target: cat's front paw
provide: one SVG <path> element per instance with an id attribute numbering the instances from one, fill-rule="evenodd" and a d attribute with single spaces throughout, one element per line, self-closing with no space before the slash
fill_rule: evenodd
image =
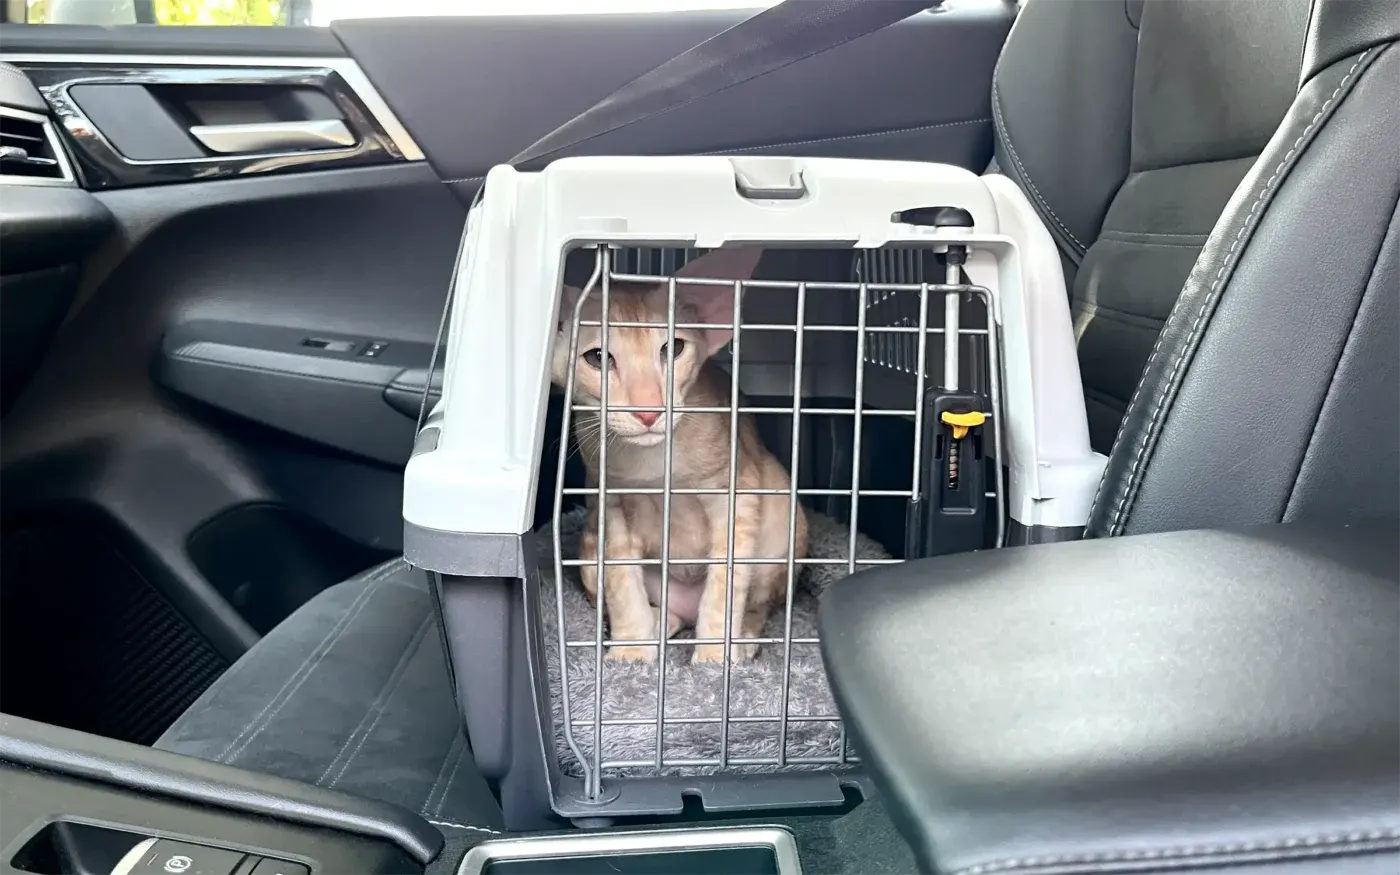
<path id="1" fill-rule="evenodd" d="M 605 658 L 612 661 L 631 662 L 643 662 L 648 663 L 657 661 L 657 649 L 652 646 L 640 645 L 631 645 L 627 646 L 615 646 L 608 649 Z"/>
<path id="2" fill-rule="evenodd" d="M 720 644 L 696 645 L 692 659 L 692 663 L 724 663 L 724 646 Z M 757 652 L 759 645 L 748 643 L 735 643 L 731 645 L 732 662 L 735 664 L 747 662 L 753 659 Z"/>

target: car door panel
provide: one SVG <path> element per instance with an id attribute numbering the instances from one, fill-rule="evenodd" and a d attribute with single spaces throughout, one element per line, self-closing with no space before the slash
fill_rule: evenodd
<path id="1" fill-rule="evenodd" d="M 270 627 L 254 628 L 244 616 L 265 613 L 267 602 L 282 603 L 287 589 L 314 592 L 399 549 L 400 472 L 235 416 L 171 392 L 159 383 L 161 343 L 174 328 L 203 321 L 301 327 L 307 334 L 372 332 L 389 339 L 433 337 L 464 211 L 423 162 L 400 166 L 121 190 L 96 195 L 117 221 L 117 231 L 87 266 L 81 296 L 40 369 L 4 421 L 3 468 L 6 518 L 52 517 L 52 509 L 91 508 L 111 523 L 132 564 L 148 568 L 165 597 L 230 661 Z M 250 527 L 208 525 L 245 506 L 285 507 L 315 522 L 310 536 L 277 545 L 243 540 Z M 242 543 L 207 547 L 205 555 L 270 554 L 256 581 L 237 569 L 200 567 L 189 547 L 197 531 L 211 545 L 221 537 Z M 400 425 L 406 455 L 412 439 L 412 423 L 378 399 L 377 406 Z M 349 409 L 347 429 L 359 428 L 360 411 Z M 314 564 L 327 570 L 308 580 L 304 569 Z M 268 397 L 255 382 L 243 394 Z M 354 556 L 349 564 L 319 559 Z"/>
<path id="2" fill-rule="evenodd" d="M 97 217 L 75 238 L 28 221 L 13 226 L 57 256 L 44 264 L 67 279 L 52 321 L 58 327 L 0 422 L 5 532 L 58 531 L 56 550 L 97 526 L 118 555 L 205 644 L 209 680 L 314 591 L 401 549 L 401 480 L 467 206 L 486 171 L 645 70 L 743 19 L 745 11 L 627 15 L 349 21 L 333 28 L 4 27 L 0 54 L 45 86 L 89 194 L 72 189 Z M 1011 19 L 1011 5 L 980 2 L 912 20 L 588 144 L 589 152 L 651 153 L 748 151 L 946 161 L 979 171 L 990 158 L 989 84 L 996 55 Z M 361 138 L 380 137 L 391 146 L 360 167 L 334 161 L 205 155 L 194 169 L 176 159 L 131 168 L 68 89 L 75 84 L 225 83 L 231 71 L 293 71 L 337 101 L 347 120 L 357 112 L 376 124 L 355 127 Z M 96 576 L 85 571 L 63 578 L 78 605 Z M 93 660 L 124 641 L 89 630 Z M 175 713 L 202 684 L 190 682 L 158 711 Z M 170 118 L 187 134 L 191 116 L 177 107 Z M 332 94 L 326 70 L 349 94 Z M 128 681 L 74 678 L 74 685 Z M 9 258 L 0 269 L 12 286 Z"/>
<path id="3" fill-rule="evenodd" d="M 199 27 L 105 27 L 85 25 L 54 25 L 5 24 L 3 54 L 7 56 L 21 54 L 65 55 L 77 54 L 106 56 L 119 55 L 160 55 L 178 58 L 257 56 L 264 57 L 344 57 L 345 49 L 328 28 L 235 26 Z"/>
<path id="4" fill-rule="evenodd" d="M 229 177 L 389 164 L 421 159 L 421 152 L 353 62 L 342 58 L 292 58 L 234 57 L 176 58 L 159 55 L 20 54 L 10 56 L 42 91 L 71 141 L 79 182 L 91 190 L 222 179 Z M 295 139 L 298 134 L 321 133 L 318 143 Z"/>
<path id="5" fill-rule="evenodd" d="M 981 171 L 990 153 L 990 82 L 993 65 L 1014 15 L 1014 4 L 980 3 L 917 15 L 904 22 L 581 145 L 573 154 L 634 154 L 768 152 L 845 157 L 909 158 L 957 164 Z M 475 18 L 352 20 L 335 23 L 333 30 L 402 119 L 443 179 L 468 198 L 490 166 L 506 161 L 545 134 L 648 70 L 742 20 L 748 11 L 728 10 L 685 13 L 573 16 L 550 19 Z"/>

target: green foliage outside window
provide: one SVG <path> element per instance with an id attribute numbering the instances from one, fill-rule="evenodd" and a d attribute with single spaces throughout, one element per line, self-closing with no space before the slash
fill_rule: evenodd
<path id="1" fill-rule="evenodd" d="M 275 26 L 285 23 L 286 0 L 152 0 L 155 22 L 160 25 L 257 26 Z M 32 24 L 49 23 L 49 0 L 28 0 L 26 21 Z"/>
<path id="2" fill-rule="evenodd" d="M 162 25 L 259 25 L 268 26 L 281 24 L 284 20 L 284 3 L 280 0 L 155 0 L 154 6 L 157 22 Z"/>

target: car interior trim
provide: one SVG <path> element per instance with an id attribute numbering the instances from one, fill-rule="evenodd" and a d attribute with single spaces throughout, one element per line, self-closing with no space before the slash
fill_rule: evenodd
<path id="1" fill-rule="evenodd" d="M 214 68 L 243 67 L 268 68 L 327 68 L 340 75 L 407 161 L 422 161 L 425 157 L 423 151 L 355 61 L 349 58 L 327 57 L 285 57 L 174 55 L 132 55 L 23 53 L 4 56 L 6 62 L 17 65 L 45 64 L 44 65 Z"/>
<path id="2" fill-rule="evenodd" d="M 325 788 L 55 726 L 0 713 L 0 760 L 39 770 L 62 774 L 124 788 L 310 826 L 332 829 L 391 842 L 423 865 L 435 858 L 443 846 L 443 835 L 423 818 L 401 807 Z"/>
<path id="3" fill-rule="evenodd" d="M 56 179 L 50 178 L 13 175 L 0 173 L 0 184 L 11 185 L 46 186 L 58 186 L 71 187 L 76 185 L 76 177 L 66 151 L 61 144 L 52 121 L 43 115 L 7 106 L 0 105 L 0 116 L 31 122 L 42 126 L 51 152 L 61 172 L 61 177 Z"/>
<path id="4" fill-rule="evenodd" d="M 546 857 L 553 859 L 619 854 L 639 854 L 649 852 L 680 852 L 745 847 L 770 848 L 775 856 L 778 875 L 801 875 L 802 870 L 793 834 L 782 827 L 718 827 L 595 834 L 575 834 L 490 840 L 469 849 L 457 871 L 457 875 L 480 875 L 489 871 L 491 864 L 509 860 L 530 861 Z"/>

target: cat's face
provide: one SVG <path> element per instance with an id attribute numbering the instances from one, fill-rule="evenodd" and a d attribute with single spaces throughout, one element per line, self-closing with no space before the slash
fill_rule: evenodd
<path id="1" fill-rule="evenodd" d="M 658 412 L 611 411 L 617 406 L 664 407 L 666 395 L 668 287 L 614 283 L 609 289 L 608 356 L 602 354 L 602 328 L 580 325 L 575 356 L 570 360 L 570 332 L 579 290 L 566 288 L 560 304 L 559 332 L 554 347 L 552 377 L 557 386 L 564 386 L 572 367 L 575 404 L 599 405 L 604 378 L 608 379 L 608 431 L 618 439 L 640 446 L 652 446 L 665 440 L 665 414 Z M 675 329 L 672 404 L 680 407 L 706 360 L 726 344 L 733 335 L 729 329 Z M 676 323 L 732 323 L 734 310 L 734 287 L 677 284 Z M 718 250 L 687 265 L 676 276 L 737 280 L 750 278 L 762 252 L 755 249 Z M 602 321 L 602 291 L 596 287 L 583 302 L 579 321 Z M 653 323 L 655 327 L 615 327 L 619 323 Z M 686 414 L 674 411 L 673 418 L 677 422 Z"/>

